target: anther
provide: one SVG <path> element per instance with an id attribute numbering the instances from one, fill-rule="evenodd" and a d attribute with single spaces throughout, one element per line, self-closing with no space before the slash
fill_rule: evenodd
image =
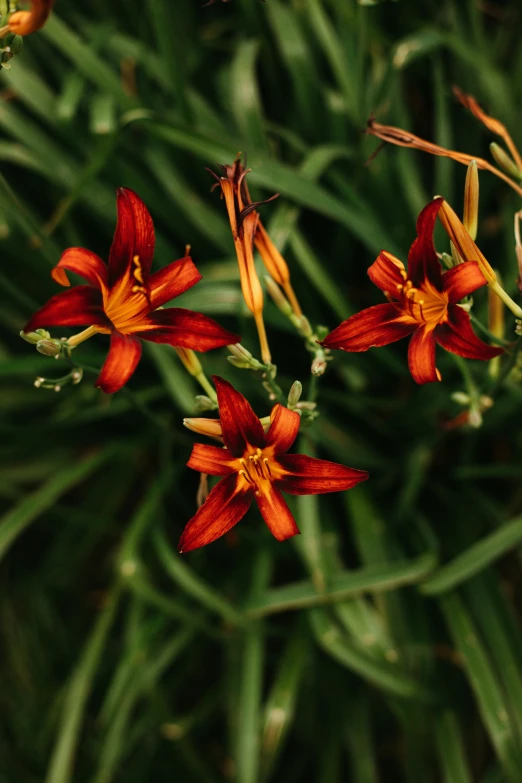
<path id="1" fill-rule="evenodd" d="M 251 462 L 254 466 L 258 477 L 262 478 L 263 476 L 262 470 L 260 465 L 259 463 L 259 459 L 257 455 L 253 455 L 255 456 L 250 456 L 249 458 Z"/>

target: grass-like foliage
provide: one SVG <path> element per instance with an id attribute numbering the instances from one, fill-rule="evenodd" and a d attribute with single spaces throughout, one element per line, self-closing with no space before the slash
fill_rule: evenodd
<path id="1" fill-rule="evenodd" d="M 458 85 L 522 141 L 522 8 L 517 0 L 425 0 L 233 0 L 204 7 L 198 0 L 59 0 L 44 27 L 24 39 L 23 52 L 3 52 L 0 76 L 0 291 L 0 439 L 3 447 L 0 480 L 0 783 L 227 783 L 345 783 L 519 783 L 522 779 L 522 632 L 520 624 L 522 509 L 521 378 L 514 316 L 485 285 L 473 293 L 473 329 L 491 345 L 491 331 L 507 351 L 490 362 L 470 361 L 436 349 L 442 381 L 417 385 L 408 370 L 406 341 L 364 352 L 323 352 L 317 342 L 351 315 L 385 301 L 366 273 L 382 249 L 406 262 L 419 211 L 438 194 L 461 216 L 466 170 L 458 161 L 383 144 L 364 132 L 369 118 L 404 129 L 443 147 L 486 159 L 495 136 L 455 100 L 451 86 Z M 203 279 L 174 303 L 215 319 L 255 356 L 247 369 L 224 348 L 197 355 L 206 377 L 222 376 L 247 398 L 262 420 L 299 379 L 302 390 L 301 429 L 294 452 L 369 471 L 369 481 L 348 491 L 323 495 L 285 495 L 302 535 L 279 543 L 264 525 L 255 503 L 231 533 L 201 549 L 178 555 L 177 542 L 204 488 L 187 464 L 193 444 L 206 438 L 183 427 L 181 420 L 209 415 L 195 399 L 204 391 L 171 346 L 144 342 L 142 360 L 129 382 L 113 396 L 93 386 L 108 349 L 108 334 L 98 334 L 55 360 L 18 337 L 31 315 L 60 289 L 50 273 L 67 247 L 84 247 L 107 259 L 116 219 L 115 192 L 121 186 L 140 194 L 157 229 L 153 273 L 189 251 Z M 312 327 L 284 315 L 264 291 L 264 320 L 274 369 L 260 353 L 256 321 L 242 296 L 234 244 L 221 191 L 208 171 L 233 162 L 242 151 L 252 202 L 279 197 L 258 207 L 263 224 L 289 266 L 293 290 Z M 519 207 L 517 193 L 489 172 L 481 171 L 477 243 L 512 300 L 519 301 L 513 216 Z M 451 264 L 450 243 L 439 223 L 435 243 Z M 52 342 L 79 330 L 50 328 Z M 325 374 L 311 375 L 310 366 L 327 358 Z M 263 287 L 263 264 L 254 256 Z"/>

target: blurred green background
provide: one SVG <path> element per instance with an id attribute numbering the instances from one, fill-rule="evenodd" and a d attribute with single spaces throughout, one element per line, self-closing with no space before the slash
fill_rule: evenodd
<path id="1" fill-rule="evenodd" d="M 364 354 L 337 354 L 317 386 L 321 417 L 303 434 L 299 449 L 371 471 L 370 481 L 347 494 L 296 498 L 293 508 L 303 535 L 278 545 L 253 509 L 232 536 L 181 558 L 174 546 L 194 510 L 198 476 L 184 466 L 196 437 L 181 427 L 182 416 L 195 413 L 198 390 L 169 347 L 149 345 L 129 387 L 111 398 L 93 388 L 93 374 L 57 393 L 33 387 L 35 376 L 57 377 L 67 370 L 17 337 L 29 315 L 58 290 L 48 272 L 67 246 L 84 245 L 106 258 L 115 224 L 115 188 L 131 187 L 144 199 L 156 223 L 156 269 L 181 256 L 187 242 L 205 280 L 177 301 L 242 333 L 245 347 L 258 351 L 253 322 L 240 297 L 237 268 L 225 210 L 204 167 L 232 161 L 239 150 L 247 155 L 253 199 L 281 196 L 262 208 L 263 220 L 291 266 L 293 285 L 311 322 L 332 328 L 351 313 L 382 300 L 365 272 L 382 247 L 405 259 L 420 208 L 437 192 L 461 212 L 465 169 L 450 161 L 387 147 L 366 165 L 379 143 L 362 132 L 370 114 L 449 147 L 487 157 L 490 137 L 452 98 L 452 83 L 471 93 L 521 141 L 522 8 L 518 0 L 357 2 L 353 0 L 238 0 L 202 8 L 197 0 L 91 0 L 87 5 L 58 0 L 52 17 L 0 74 L 0 238 L 0 429 L 2 449 L 0 480 L 0 783 L 202 782 L 519 783 L 522 779 L 522 640 L 520 614 L 522 517 L 520 408 L 522 389 L 515 377 L 495 385 L 483 363 L 467 363 L 477 385 L 495 398 L 480 430 L 444 426 L 462 411 L 450 394 L 465 389 L 457 365 L 439 349 L 443 383 L 417 388 L 407 371 L 405 342 Z M 500 182 L 482 173 L 479 243 L 514 295 L 516 271 L 512 226 L 518 199 Z M 282 315 L 269 302 L 265 316 L 280 383 L 286 392 L 297 378 L 308 393 L 310 357 Z M 202 356 L 206 372 L 222 374 L 248 397 L 261 417 L 271 409 L 259 377 L 228 365 L 225 350 Z M 100 336 L 76 349 L 79 362 L 100 368 L 108 341 Z M 475 295 L 475 313 L 486 316 L 486 291 Z"/>

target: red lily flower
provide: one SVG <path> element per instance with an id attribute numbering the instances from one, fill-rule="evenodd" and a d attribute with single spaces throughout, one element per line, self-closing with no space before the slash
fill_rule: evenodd
<path id="1" fill-rule="evenodd" d="M 44 326 L 89 326 L 86 331 L 69 339 L 68 344 L 75 345 L 96 333 L 112 334 L 110 350 L 96 383 L 105 393 L 114 393 L 127 382 L 135 370 L 142 353 L 141 340 L 204 351 L 238 342 L 240 338 L 224 329 L 212 319 L 200 313 L 180 308 L 157 309 L 196 284 L 202 277 L 189 256 L 179 259 L 154 273 L 150 274 L 155 242 L 154 228 L 149 212 L 139 197 L 132 190 L 121 188 L 117 191 L 118 220 L 107 266 L 94 252 L 81 248 L 68 248 L 52 272 L 54 280 L 64 286 L 71 286 L 65 270 L 72 271 L 87 280 L 90 285 L 79 285 L 52 297 L 26 324 L 24 331 L 31 331 Z"/>
<path id="2" fill-rule="evenodd" d="M 442 379 L 435 363 L 435 343 L 464 358 L 488 360 L 502 353 L 502 349 L 490 346 L 477 338 L 471 327 L 469 314 L 457 303 L 487 282 L 476 261 L 466 261 L 443 273 L 433 245 L 433 233 L 437 215 L 443 203 L 443 198 L 436 198 L 423 209 L 417 220 L 417 237 L 409 251 L 407 272 L 401 261 L 386 251 L 382 251 L 367 272 L 369 277 L 385 294 L 390 301 L 364 310 L 350 317 L 327 335 L 321 344 L 327 348 L 358 352 L 386 345 L 410 335 L 408 362 L 412 377 L 419 384 Z"/>
<path id="3" fill-rule="evenodd" d="M 179 542 L 179 552 L 185 552 L 209 544 L 226 533 L 241 520 L 255 498 L 266 524 L 277 540 L 282 541 L 299 533 L 296 523 L 282 496 L 281 491 L 294 495 L 319 494 L 345 490 L 368 478 L 368 473 L 331 462 L 302 455 L 285 454 L 296 439 L 300 424 L 300 415 L 279 404 L 274 405 L 271 414 L 271 425 L 266 433 L 247 400 L 226 381 L 214 375 L 218 399 L 222 435 L 226 449 L 211 445 L 195 444 L 187 465 L 195 470 L 212 475 L 224 477 L 211 491 L 203 505 L 187 524 Z"/>

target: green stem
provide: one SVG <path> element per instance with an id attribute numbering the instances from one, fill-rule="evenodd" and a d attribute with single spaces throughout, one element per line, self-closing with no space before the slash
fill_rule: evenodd
<path id="1" fill-rule="evenodd" d="M 477 317 L 471 312 L 469 314 L 472 322 L 482 333 L 488 337 L 490 341 L 497 345 L 501 347 L 510 346 L 510 341 L 501 338 L 496 336 L 485 327 Z"/>
<path id="2" fill-rule="evenodd" d="M 264 385 L 274 397 L 276 401 L 283 405 L 286 405 L 287 400 L 280 386 L 275 382 L 275 372 L 274 365 L 263 365 L 263 381 Z"/>
<path id="3" fill-rule="evenodd" d="M 216 392 L 214 388 L 204 373 L 205 372 L 201 372 L 194 376 L 206 393 L 208 397 L 213 401 L 211 402 L 217 403 L 217 396 Z"/>
<path id="4" fill-rule="evenodd" d="M 465 387 L 470 399 L 470 407 L 479 410 L 480 396 L 481 396 L 480 391 L 477 386 L 466 362 L 463 358 L 453 353 L 452 355 L 461 373 Z"/>
<path id="5" fill-rule="evenodd" d="M 507 293 L 496 281 L 489 284 L 489 286 L 505 304 L 508 309 L 514 314 L 517 319 L 522 319 L 522 309 Z"/>
<path id="6" fill-rule="evenodd" d="M 515 343 L 513 350 L 509 357 L 509 361 L 505 362 L 501 373 L 495 382 L 493 386 L 489 389 L 488 393 L 490 396 L 494 396 L 508 376 L 516 364 L 520 352 L 522 348 L 522 337 L 520 337 Z"/>

